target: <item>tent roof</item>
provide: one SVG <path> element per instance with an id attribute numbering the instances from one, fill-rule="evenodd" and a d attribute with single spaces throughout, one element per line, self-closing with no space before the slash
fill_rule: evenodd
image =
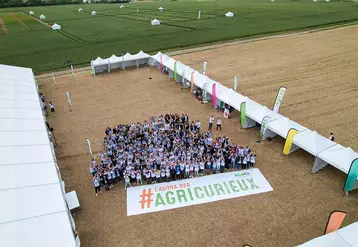
<path id="1" fill-rule="evenodd" d="M 95 66 L 108 65 L 108 61 L 107 59 L 103 59 L 99 57 L 98 58 L 92 61 L 92 65 Z"/>
<path id="2" fill-rule="evenodd" d="M 339 169 L 345 173 L 348 174 L 351 164 L 354 159 L 358 158 L 358 154 L 349 147 L 347 148 L 339 144 L 337 144 L 321 152 L 317 155 L 319 158 L 332 165 Z"/>
<path id="3" fill-rule="evenodd" d="M 0 237 L 3 245 L 9 247 L 26 246 L 33 247 L 58 246 L 75 247 L 76 245 L 68 210 L 65 201 L 63 188 L 51 143 L 49 138 L 37 91 L 37 86 L 31 69 L 0 65 L 0 157 L 0 173 L 3 177 L 0 181 L 0 198 L 7 203 L 0 204 Z"/>
<path id="4" fill-rule="evenodd" d="M 247 104 L 247 106 L 246 115 L 250 117 L 252 119 L 261 124 L 263 118 L 267 116 L 271 118 L 271 120 L 272 120 L 283 117 L 283 116 L 269 109 L 265 106 L 259 107 L 255 109 L 251 110 Z"/>
<path id="5" fill-rule="evenodd" d="M 294 137 L 293 142 L 296 145 L 310 153 L 315 156 L 319 153 L 326 149 L 335 145 L 336 145 L 336 143 L 331 141 L 324 137 L 320 135 L 315 131 L 312 131 L 308 129 L 304 131 L 299 133 Z"/>
<path id="6" fill-rule="evenodd" d="M 158 62 L 160 62 L 160 59 L 162 54 L 163 53 L 159 52 L 158 53 L 152 56 L 152 60 L 153 59 Z"/>
<path id="7" fill-rule="evenodd" d="M 118 57 L 113 54 L 109 59 L 108 57 L 109 62 L 112 63 L 117 63 L 122 61 L 121 57 Z"/>
<path id="8" fill-rule="evenodd" d="M 236 92 L 232 89 L 229 89 L 217 95 L 218 99 L 231 106 L 238 110 L 240 110 L 240 107 L 241 103 L 246 101 L 247 99 L 248 98 Z"/>
<path id="9" fill-rule="evenodd" d="M 168 56 L 168 59 L 165 60 L 165 62 L 163 58 L 163 62 L 164 66 L 165 66 L 171 70 L 174 71 L 174 65 L 176 61 L 176 60 L 171 57 Z"/>
<path id="10" fill-rule="evenodd" d="M 267 126 L 270 130 L 279 135 L 285 139 L 286 139 L 288 131 L 292 128 L 297 129 L 299 133 L 300 132 L 306 130 L 307 128 L 285 117 L 283 117 L 269 122 Z"/>
<path id="11" fill-rule="evenodd" d="M 354 247 L 358 246 L 357 244 L 357 240 L 356 236 L 358 231 L 358 222 L 349 225 L 336 231 L 321 236 L 311 240 L 303 244 L 298 246 L 299 247 L 338 247 L 336 246 L 343 247 Z"/>
<path id="12" fill-rule="evenodd" d="M 17 247 L 21 246 L 34 247 L 49 247 L 47 246 L 56 247 L 72 247 L 76 246 L 73 236 L 72 230 L 69 224 L 69 218 L 66 212 L 62 212 L 60 213 L 52 214 L 44 216 L 31 218 L 24 220 L 16 221 L 4 224 L 0 224 L 0 238 L 2 241 L 2 245 L 8 247 Z"/>

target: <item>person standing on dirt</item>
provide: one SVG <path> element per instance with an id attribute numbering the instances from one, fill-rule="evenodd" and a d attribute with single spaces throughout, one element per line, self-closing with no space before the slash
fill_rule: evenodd
<path id="1" fill-rule="evenodd" d="M 221 120 L 222 122 L 221 118 L 218 118 L 217 121 L 216 130 L 220 129 L 221 132 Z"/>
<path id="2" fill-rule="evenodd" d="M 333 142 L 335 139 L 334 135 L 331 131 L 330 135 L 329 140 Z"/>
<path id="3" fill-rule="evenodd" d="M 53 103 L 51 102 L 49 102 L 49 105 L 51 112 L 55 112 L 55 108 Z"/>
<path id="4" fill-rule="evenodd" d="M 70 60 L 68 60 L 67 63 L 69 67 L 70 69 L 72 64 Z"/>
<path id="5" fill-rule="evenodd" d="M 213 124 L 214 120 L 214 116 L 212 114 L 209 119 L 209 126 L 208 131 L 211 131 L 212 129 Z"/>

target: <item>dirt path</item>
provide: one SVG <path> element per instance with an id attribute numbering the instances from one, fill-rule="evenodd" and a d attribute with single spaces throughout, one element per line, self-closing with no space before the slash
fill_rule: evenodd
<path id="1" fill-rule="evenodd" d="M 0 26 L 2 29 L 5 35 L 8 34 L 8 31 L 6 26 L 3 20 L 0 18 Z"/>
<path id="2" fill-rule="evenodd" d="M 28 27 L 23 21 L 20 20 L 18 21 L 28 29 L 30 30 L 32 29 Z"/>
<path id="3" fill-rule="evenodd" d="M 42 24 L 43 24 L 49 27 L 50 29 L 51 27 L 51 25 L 42 21 L 39 19 L 33 16 L 30 16 L 30 17 L 39 22 Z"/>

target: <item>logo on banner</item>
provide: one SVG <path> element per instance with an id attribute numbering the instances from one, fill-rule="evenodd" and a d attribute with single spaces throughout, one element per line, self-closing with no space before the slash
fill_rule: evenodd
<path id="1" fill-rule="evenodd" d="M 273 111 L 278 113 L 279 111 L 280 106 L 283 100 L 284 95 L 287 88 L 285 87 L 280 87 L 280 88 L 277 95 L 273 109 Z"/>
<path id="2" fill-rule="evenodd" d="M 251 172 L 234 172 L 214 175 L 198 178 L 184 180 L 167 183 L 142 186 L 128 188 L 127 193 L 127 215 L 134 215 L 159 211 L 182 207 L 199 204 L 238 197 L 270 191 L 272 191 L 271 187 L 259 170 L 257 168 L 249 170 Z"/>
<path id="3" fill-rule="evenodd" d="M 260 131 L 259 136 L 261 138 L 263 137 L 267 127 L 267 123 L 272 119 L 268 116 L 265 116 L 262 120 Z"/>

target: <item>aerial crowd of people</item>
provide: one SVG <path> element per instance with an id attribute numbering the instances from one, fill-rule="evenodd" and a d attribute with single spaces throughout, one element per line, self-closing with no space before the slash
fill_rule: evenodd
<path id="1" fill-rule="evenodd" d="M 98 155 L 100 159 L 100 164 L 92 157 L 89 167 L 96 195 L 102 193 L 101 188 L 110 189 L 123 179 L 125 184 L 124 188 L 135 185 L 157 183 L 190 178 L 206 175 L 220 173 L 230 169 L 248 169 L 254 167 L 256 160 L 256 154 L 247 146 L 231 144 L 229 138 L 224 136 L 213 137 L 212 130 L 215 116 L 210 116 L 208 129 L 201 132 L 201 121 L 190 121 L 188 114 L 168 114 L 157 117 L 151 117 L 149 122 L 125 124 L 120 124 L 112 128 L 105 129 L 104 152 Z M 218 117 L 216 128 L 221 130 L 221 119 Z"/>

